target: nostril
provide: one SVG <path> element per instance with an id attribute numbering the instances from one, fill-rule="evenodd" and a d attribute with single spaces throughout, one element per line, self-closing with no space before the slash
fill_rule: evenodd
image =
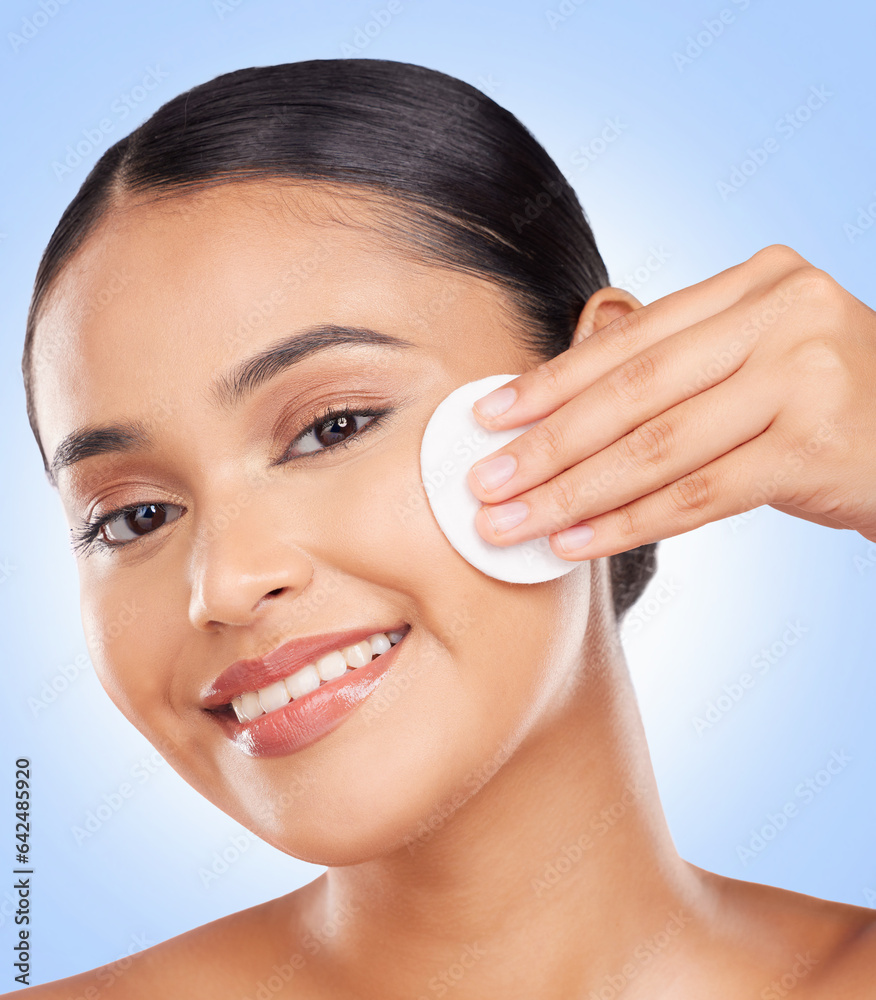
<path id="1" fill-rule="evenodd" d="M 265 596 L 278 596 L 284 592 L 285 588 L 281 587 L 268 592 Z"/>

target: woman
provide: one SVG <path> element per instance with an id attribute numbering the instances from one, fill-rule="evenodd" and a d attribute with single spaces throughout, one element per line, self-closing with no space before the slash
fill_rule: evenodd
<path id="1" fill-rule="evenodd" d="M 518 120 L 471 86 L 422 66 L 357 59 L 320 60 L 231 72 L 175 98 L 102 156 L 53 233 L 37 275 L 23 360 L 31 425 L 69 518 L 80 571 L 84 625 L 95 669 L 115 704 L 194 788 L 273 846 L 329 870 L 303 888 L 145 950 L 113 987 L 113 997 L 682 997 L 867 996 L 876 956 L 874 911 L 714 875 L 678 857 L 664 818 L 616 625 L 653 574 L 655 541 L 767 502 L 795 516 L 876 538 L 875 314 L 788 248 L 778 247 L 647 307 L 610 283 L 579 203 L 557 167 Z M 478 419 L 491 430 L 545 418 L 492 457 L 512 456 L 516 474 L 503 482 L 481 463 L 470 475 L 482 537 L 499 546 L 548 535 L 554 552 L 581 565 L 559 579 L 536 585 L 503 584 L 471 567 L 450 545 L 433 520 L 419 474 L 419 447 L 430 413 L 457 386 L 499 372 L 523 372 L 481 407 Z M 103 994 L 99 969 L 30 991 L 39 998 Z"/>

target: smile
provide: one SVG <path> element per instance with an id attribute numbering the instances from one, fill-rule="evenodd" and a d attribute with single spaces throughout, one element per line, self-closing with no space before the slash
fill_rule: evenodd
<path id="1" fill-rule="evenodd" d="M 395 662 L 412 626 L 406 626 L 384 632 L 360 630 L 337 634 L 335 640 L 346 638 L 359 640 L 331 649 L 329 636 L 298 640 L 280 648 L 262 660 L 239 661 L 214 682 L 201 704 L 207 715 L 242 752 L 251 757 L 266 758 L 288 755 L 304 749 L 326 736 L 348 719 L 380 684 Z M 252 681 L 264 680 L 263 686 L 245 690 L 247 677 Z M 366 716 L 361 724 L 367 725 L 373 720 Z M 374 710 L 378 714 L 387 709 L 384 705 Z M 305 657 L 304 649 L 311 649 L 310 655 Z"/>
<path id="2" fill-rule="evenodd" d="M 232 699 L 231 704 L 239 722 L 246 723 L 283 708 L 291 701 L 301 698 L 326 683 L 369 664 L 399 642 L 405 633 L 401 631 L 378 632 L 355 644 L 332 651 L 299 669 L 289 675 L 255 691 L 250 691 Z"/>

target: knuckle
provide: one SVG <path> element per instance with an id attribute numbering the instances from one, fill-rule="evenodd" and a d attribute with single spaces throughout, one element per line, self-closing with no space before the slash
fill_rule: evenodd
<path id="1" fill-rule="evenodd" d="M 700 512 L 705 510 L 709 505 L 712 499 L 709 481 L 701 471 L 695 471 L 685 475 L 668 487 L 668 496 L 674 510 L 677 514 L 686 515 L 692 512 Z"/>
<path id="2" fill-rule="evenodd" d="M 561 374 L 562 364 L 557 356 L 540 363 L 532 370 L 532 374 L 537 382 L 545 386 L 550 393 L 556 393 L 560 391 L 561 387 Z"/>
<path id="3" fill-rule="evenodd" d="M 813 376 L 820 379 L 842 376 L 845 381 L 846 367 L 838 343 L 827 336 L 808 338 L 795 346 L 791 352 L 792 364 L 800 376 Z"/>
<path id="4" fill-rule="evenodd" d="M 554 421 L 546 418 L 531 428 L 529 432 L 532 436 L 532 445 L 535 452 L 544 456 L 549 463 L 558 461 L 564 456 L 565 442 L 563 435 Z"/>
<path id="5" fill-rule="evenodd" d="M 783 276 L 778 283 L 778 290 L 786 300 L 795 301 L 803 297 L 808 300 L 832 302 L 839 290 L 839 286 L 831 276 L 824 271 L 811 265 L 804 263 Z"/>
<path id="6" fill-rule="evenodd" d="M 803 259 L 798 253 L 788 246 L 783 244 L 772 244 L 758 251 L 752 256 L 751 261 L 766 265 L 777 270 L 782 270 L 792 267 L 798 266 Z"/>
<path id="7" fill-rule="evenodd" d="M 630 504 L 619 507 L 616 512 L 617 516 L 616 528 L 620 536 L 626 539 L 637 537 L 640 535 L 640 526 L 639 519 L 633 509 L 633 505 Z"/>
<path id="8" fill-rule="evenodd" d="M 635 466 L 658 466 L 665 461 L 672 447 L 674 435 L 669 422 L 661 417 L 656 417 L 639 426 L 624 438 L 628 461 Z"/>
<path id="9" fill-rule="evenodd" d="M 576 493 L 568 477 L 564 475 L 553 477 L 548 484 L 552 503 L 555 509 L 559 510 L 563 518 L 578 517 Z"/>
<path id="10" fill-rule="evenodd" d="M 640 329 L 641 323 L 636 311 L 631 311 L 616 318 L 600 330 L 597 335 L 602 342 L 621 356 L 627 356 L 640 339 Z"/>
<path id="11" fill-rule="evenodd" d="M 608 384 L 616 399 L 623 404 L 637 403 L 646 397 L 654 381 L 656 370 L 655 362 L 651 355 L 643 353 L 636 356 L 618 367 L 610 376 Z"/>

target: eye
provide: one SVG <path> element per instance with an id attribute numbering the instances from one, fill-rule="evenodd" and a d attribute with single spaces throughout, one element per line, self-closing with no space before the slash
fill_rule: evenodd
<path id="1" fill-rule="evenodd" d="M 103 515 L 91 522 L 85 522 L 71 530 L 73 549 L 87 556 L 97 545 L 106 549 L 124 546 L 175 520 L 184 512 L 184 508 L 174 504 L 148 503 L 118 508 Z"/>
<path id="2" fill-rule="evenodd" d="M 120 510 L 102 520 L 99 530 L 105 541 L 111 544 L 129 541 L 150 533 L 165 524 L 174 521 L 180 516 L 182 509 L 178 505 L 150 503 Z"/>
<path id="3" fill-rule="evenodd" d="M 386 409 L 381 410 L 371 409 L 357 410 L 328 408 L 300 434 L 293 440 L 280 460 L 273 464 L 279 464 L 292 460 L 340 446 L 344 447 L 365 428 L 375 426 L 391 411 Z M 293 449 L 297 450 L 298 454 L 294 454 Z"/>
<path id="4" fill-rule="evenodd" d="M 186 509 L 178 505 L 166 503 L 146 503 L 130 505 L 110 511 L 94 520 L 71 529 L 74 550 L 88 555 L 95 547 L 112 548 L 121 547 L 134 542 L 179 518 Z M 393 408 L 352 410 L 348 408 L 327 408 L 294 439 L 282 457 L 271 464 L 278 465 L 297 460 L 338 447 L 345 447 L 364 430 L 375 426 L 393 412 Z M 294 445 L 299 445 L 298 454 L 293 453 Z"/>

